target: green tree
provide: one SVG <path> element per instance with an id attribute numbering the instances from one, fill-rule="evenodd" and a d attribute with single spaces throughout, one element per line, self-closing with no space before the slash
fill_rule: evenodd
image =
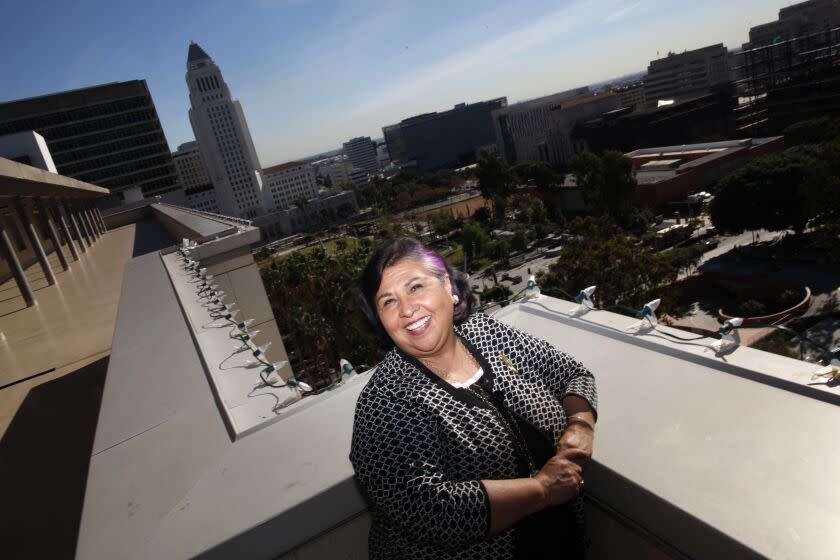
<path id="1" fill-rule="evenodd" d="M 292 361 L 296 371 L 319 356 L 327 356 L 330 364 L 337 369 L 338 359 L 343 357 L 354 363 L 376 363 L 382 356 L 375 339 L 369 332 L 356 310 L 354 291 L 360 273 L 374 247 L 366 237 L 358 244 L 331 256 L 319 248 L 309 251 L 298 251 L 260 263 L 260 272 L 283 339 L 292 355 Z"/>
<path id="2" fill-rule="evenodd" d="M 480 302 L 483 304 L 496 301 L 500 302 L 506 300 L 512 296 L 513 294 L 512 290 L 506 286 L 501 284 L 497 284 L 493 286 L 485 289 L 479 294 Z"/>
<path id="3" fill-rule="evenodd" d="M 432 217 L 431 224 L 431 229 L 435 236 L 440 237 L 445 236 L 458 227 L 458 221 L 448 212 L 439 212 Z"/>
<path id="4" fill-rule="evenodd" d="M 301 209 L 304 209 L 308 203 L 308 201 L 307 197 L 303 196 L 298 196 L 293 202 L 294 205 Z"/>
<path id="5" fill-rule="evenodd" d="M 646 247 L 638 245 L 635 238 L 624 235 L 606 220 L 589 217 L 575 219 L 570 225 L 570 230 L 574 237 L 565 244 L 557 261 L 549 267 L 549 272 L 541 276 L 540 285 L 545 294 L 563 296 L 559 289 L 571 294 L 590 285 L 597 285 L 597 296 L 601 306 L 606 307 L 617 303 L 638 308 L 654 294 L 660 298 L 659 288 L 675 280 L 678 272 L 667 258 L 656 254 Z"/>
<path id="6" fill-rule="evenodd" d="M 634 175 L 631 161 L 619 151 L 608 150 L 600 157 L 589 152 L 583 152 L 575 155 L 570 163 L 571 168 L 584 201 L 592 207 L 596 213 L 607 213 L 620 225 L 626 228 L 632 225 L 634 214 L 634 202 L 637 183 Z"/>
<path id="7" fill-rule="evenodd" d="M 486 207 L 481 207 L 476 210 L 473 214 L 472 218 L 478 223 L 485 227 L 489 225 L 492 219 L 491 211 Z"/>
<path id="8" fill-rule="evenodd" d="M 481 150 L 477 163 L 477 176 L 482 196 L 487 200 L 491 200 L 494 206 L 496 218 L 500 223 L 504 220 L 507 198 L 513 193 L 514 187 L 513 175 L 508 167 L 496 153 Z"/>
<path id="9" fill-rule="evenodd" d="M 836 119 L 830 116 L 824 116 L 818 118 L 797 122 L 785 128 L 783 132 L 785 145 L 789 147 L 807 144 L 818 144 L 830 141 L 840 136 L 840 119 Z"/>
<path id="10" fill-rule="evenodd" d="M 584 202 L 590 206 L 598 213 L 602 213 L 605 209 L 603 203 L 601 192 L 604 184 L 604 174 L 603 163 L 600 157 L 591 152 L 583 152 L 575 154 L 570 162 L 570 167 L 582 196 Z"/>
<path id="11" fill-rule="evenodd" d="M 483 254 L 485 248 L 490 240 L 488 235 L 480 226 L 473 224 L 465 224 L 461 230 L 461 239 L 465 252 L 471 256 L 477 256 Z"/>
<path id="12" fill-rule="evenodd" d="M 511 240 L 510 248 L 514 251 L 522 251 L 526 249 L 528 245 L 528 240 L 525 233 L 524 229 L 518 228 L 515 232 Z"/>
<path id="13" fill-rule="evenodd" d="M 607 150 L 602 154 L 603 176 L 603 185 L 601 189 L 602 204 L 621 227 L 626 227 L 633 212 L 637 184 L 630 159 L 620 152 L 612 150 Z"/>
<path id="14" fill-rule="evenodd" d="M 532 184 L 536 187 L 538 191 L 548 191 L 553 187 L 563 182 L 564 174 L 555 170 L 548 162 L 539 161 L 537 162 L 528 162 L 517 165 L 513 168 L 513 172 L 520 182 Z"/>
<path id="15" fill-rule="evenodd" d="M 820 150 L 812 146 L 801 146 L 759 158 L 723 178 L 719 183 L 716 195 L 710 206 L 710 218 L 719 231 L 735 233 L 762 228 L 775 231 L 792 229 L 799 234 L 803 231 L 809 219 L 817 214 L 814 201 L 819 199 L 830 173 L 821 156 Z"/>

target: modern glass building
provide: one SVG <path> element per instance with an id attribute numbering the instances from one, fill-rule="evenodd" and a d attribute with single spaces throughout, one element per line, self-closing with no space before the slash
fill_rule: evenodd
<path id="1" fill-rule="evenodd" d="M 133 187 L 139 187 L 145 197 L 180 191 L 175 166 L 147 84 L 145 80 L 134 80 L 126 82 L 118 82 L 8 102 L 0 104 L 0 136 L 30 130 L 37 132 L 44 137 L 59 174 L 104 187 L 121 198 L 120 192 Z"/>
<path id="2" fill-rule="evenodd" d="M 507 97 L 502 97 L 470 104 L 460 103 L 450 110 L 438 113 L 434 112 L 408 118 L 396 124 L 383 127 L 383 132 L 392 161 L 404 164 L 415 164 L 418 170 L 426 172 L 474 163 L 478 151 L 482 148 L 496 143 L 493 121 L 491 115 L 492 111 L 507 106 Z"/>

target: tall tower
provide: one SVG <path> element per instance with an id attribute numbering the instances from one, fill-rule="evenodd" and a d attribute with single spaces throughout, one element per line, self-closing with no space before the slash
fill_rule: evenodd
<path id="1" fill-rule="evenodd" d="M 189 45 L 186 78 L 190 94 L 191 107 L 189 117 L 201 155 L 214 188 L 220 213 L 249 219 L 265 213 L 272 205 L 265 205 L 261 168 L 240 103 L 233 98 L 219 68 L 205 51 L 197 44 L 193 42 Z"/>

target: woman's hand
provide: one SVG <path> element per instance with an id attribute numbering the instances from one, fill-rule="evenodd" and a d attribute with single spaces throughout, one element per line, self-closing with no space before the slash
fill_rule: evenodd
<path id="1" fill-rule="evenodd" d="M 579 422 L 575 422 L 568 425 L 566 430 L 561 437 L 556 446 L 556 452 L 560 453 L 571 450 L 576 450 L 580 452 L 579 459 L 575 460 L 580 467 L 584 467 L 587 461 L 591 458 L 594 438 L 594 429 L 586 426 Z"/>
<path id="2" fill-rule="evenodd" d="M 557 454 L 566 450 L 575 449 L 580 450 L 583 454 L 582 458 L 577 461 L 580 467 L 584 467 L 587 461 L 591 458 L 593 447 L 595 419 L 594 412 L 587 400 L 575 395 L 567 395 L 563 400 L 563 407 L 567 416 L 567 428 L 555 446 Z"/>
<path id="3" fill-rule="evenodd" d="M 548 507 L 565 503 L 578 495 L 580 490 L 580 483 L 582 479 L 582 468 L 577 462 L 583 460 L 584 451 L 571 448 L 559 453 L 547 461 L 542 468 L 534 477 L 540 484 L 544 491 L 544 506 Z"/>

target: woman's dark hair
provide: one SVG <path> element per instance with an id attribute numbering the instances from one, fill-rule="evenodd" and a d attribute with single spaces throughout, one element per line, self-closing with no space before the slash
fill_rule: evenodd
<path id="1" fill-rule="evenodd" d="M 459 301 L 454 307 L 453 319 L 456 324 L 462 322 L 472 313 L 475 302 L 475 297 L 472 292 L 466 274 L 452 268 L 437 252 L 411 238 L 397 238 L 375 251 L 371 256 L 361 275 L 356 297 L 357 303 L 361 311 L 384 345 L 393 345 L 378 316 L 376 309 L 375 295 L 379 289 L 384 269 L 407 259 L 418 261 L 432 274 L 442 281 L 447 274 L 449 276 L 453 294 L 458 296 Z"/>

